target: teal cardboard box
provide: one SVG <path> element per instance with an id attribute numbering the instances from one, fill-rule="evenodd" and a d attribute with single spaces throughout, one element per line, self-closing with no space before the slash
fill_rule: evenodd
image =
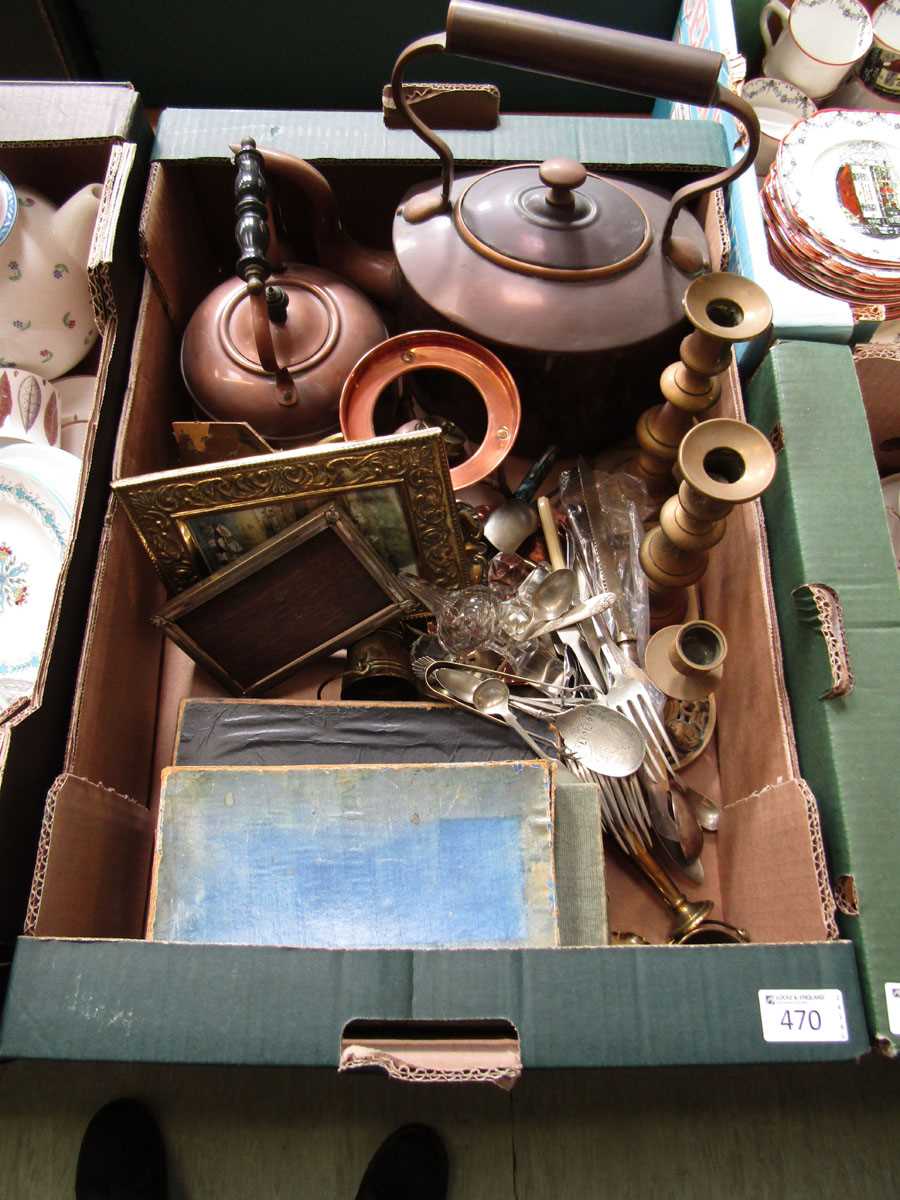
<path id="1" fill-rule="evenodd" d="M 48 798 L 26 930 L 17 945 L 0 1040 L 0 1054 L 28 1057 L 347 1066 L 348 1041 L 440 1033 L 455 1043 L 500 1028 L 527 1068 L 851 1059 L 867 1051 L 868 1041 L 852 943 L 838 938 L 815 801 L 797 769 L 760 509 L 753 504 L 736 513 L 703 581 L 703 612 L 726 627 L 733 649 L 719 699 L 718 749 L 704 759 L 705 783 L 726 806 L 720 832 L 704 847 L 704 890 L 719 918 L 749 929 L 753 945 L 601 946 L 574 935 L 555 948 L 349 950 L 148 941 L 146 922 L 161 772 L 172 760 L 182 699 L 219 694 L 215 684 L 150 624 L 164 598 L 160 583 L 121 506 L 112 501 L 104 532 L 66 762 Z M 142 214 L 141 239 L 147 270 L 114 469 L 117 479 L 157 470 L 175 461 L 170 421 L 190 410 L 179 368 L 180 337 L 196 304 L 232 265 L 232 173 L 227 146 L 247 135 L 312 157 L 339 191 L 348 225 L 361 238 L 383 244 L 393 206 L 411 182 L 436 172 L 412 134 L 386 134 L 379 115 L 184 111 L 164 113 Z M 716 123 L 522 117 L 502 120 L 498 131 L 453 139 L 461 165 L 541 158 L 576 148 L 584 162 L 670 176 L 720 167 L 726 152 Z M 669 916 L 645 885 L 610 853 L 606 878 L 609 927 L 665 942 Z M 292 678 L 286 696 L 307 697 L 335 667 L 325 662 Z M 725 415 L 743 412 L 737 373 L 725 377 L 721 407 Z M 791 1005 L 816 1012 L 815 1029 L 799 1026 Z"/>
<path id="2" fill-rule="evenodd" d="M 112 456 L 127 376 L 141 280 L 136 226 L 145 184 L 151 137 L 136 92 L 126 84 L 0 83 L 0 168 L 15 185 L 31 185 L 57 206 L 86 184 L 100 183 L 103 189 L 89 260 L 94 316 L 101 334 L 97 346 L 70 373 L 97 376 L 85 443 L 80 493 L 32 698 L 17 698 L 0 716 L 0 947 L 9 947 L 22 928 L 47 790 L 62 766 L 101 527 L 106 508 Z M 0 656 L 5 662 L 18 648 L 4 645 Z M 0 949 L 0 961 L 8 962 L 9 954 Z M 7 972 L 0 967 L 0 989 Z"/>
<path id="3" fill-rule="evenodd" d="M 776 345 L 747 387 L 748 418 L 780 446 L 776 479 L 764 498 L 773 581 L 801 770 L 815 793 L 822 814 L 841 931 L 855 942 L 873 1039 L 887 1052 L 895 1053 L 900 1040 L 900 939 L 896 900 L 900 830 L 896 758 L 900 725 L 900 592 L 871 441 L 850 350 L 845 347 L 785 342 Z"/>

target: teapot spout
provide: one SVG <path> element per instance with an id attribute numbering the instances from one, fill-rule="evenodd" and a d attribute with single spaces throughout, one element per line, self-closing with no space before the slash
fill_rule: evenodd
<path id="1" fill-rule="evenodd" d="M 315 241 L 321 264 L 348 279 L 375 300 L 392 306 L 398 302 L 400 294 L 400 275 L 395 256 L 391 252 L 363 247 L 353 240 L 342 227 L 333 190 L 327 179 L 311 163 L 284 152 L 258 148 L 268 177 L 282 179 L 299 189 L 310 203 L 313 216 Z M 232 146 L 235 154 L 240 147 Z"/>
<path id="2" fill-rule="evenodd" d="M 52 234 L 68 256 L 86 271 L 92 236 L 102 194 L 102 184 L 88 184 L 67 200 L 55 213 L 52 218 Z"/>

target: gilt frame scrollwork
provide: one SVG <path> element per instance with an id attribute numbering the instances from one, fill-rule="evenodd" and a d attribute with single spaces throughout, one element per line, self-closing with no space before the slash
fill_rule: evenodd
<path id="1" fill-rule="evenodd" d="M 170 595 L 176 595 L 210 574 L 190 531 L 190 519 L 211 513 L 250 509 L 291 501 L 320 504 L 331 498 L 348 497 L 374 489 L 394 488 L 399 494 L 420 575 L 445 587 L 462 587 L 467 580 L 463 544 L 442 436 L 438 429 L 427 430 L 351 443 L 328 443 L 278 453 L 166 471 L 115 481 L 113 487 Z"/>

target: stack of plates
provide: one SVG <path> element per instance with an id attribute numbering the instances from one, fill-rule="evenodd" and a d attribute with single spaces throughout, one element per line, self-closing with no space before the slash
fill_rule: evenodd
<path id="1" fill-rule="evenodd" d="M 900 118 L 899 114 L 829 109 L 798 122 L 784 137 L 761 192 L 772 260 L 786 274 L 819 291 L 858 304 L 884 304 L 888 317 L 900 317 Z"/>
<path id="2" fill-rule="evenodd" d="M 60 568 L 66 553 L 78 492 L 81 463 L 78 457 L 53 447 L 22 442 L 0 449 L 0 714 L 20 697 L 30 695 L 36 681 Z"/>

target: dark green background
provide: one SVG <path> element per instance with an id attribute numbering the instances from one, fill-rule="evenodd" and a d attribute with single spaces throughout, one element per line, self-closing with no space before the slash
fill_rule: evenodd
<path id="1" fill-rule="evenodd" d="M 443 30 L 448 0 L 342 0 L 324 5 L 301 0 L 265 0 L 248 5 L 222 4 L 220 0 L 157 0 L 153 3 L 111 0 L 21 0 L 6 7 L 0 50 L 0 77 L 92 78 L 132 81 L 150 108 L 177 105 L 270 108 L 380 108 L 381 89 L 399 52 L 413 39 Z M 419 79 L 496 82 L 505 110 L 650 112 L 651 100 L 455 58 L 433 57 L 421 61 Z M 518 7 L 670 39 L 680 7 L 676 0 L 518 0 Z"/>

